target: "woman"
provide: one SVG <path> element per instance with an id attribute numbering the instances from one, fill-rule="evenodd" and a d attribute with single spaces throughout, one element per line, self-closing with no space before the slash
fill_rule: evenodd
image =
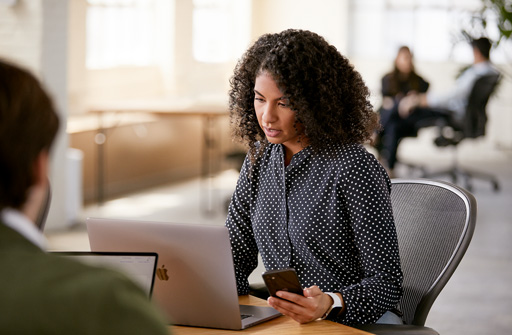
<path id="1" fill-rule="evenodd" d="M 380 118 L 382 126 L 378 147 L 380 153 L 383 158 L 388 169 L 388 173 L 393 177 L 393 172 L 397 159 L 397 153 L 399 142 L 403 137 L 416 135 L 416 130 L 403 121 L 398 111 L 398 106 L 402 98 L 410 94 L 425 93 L 429 87 L 429 83 L 416 73 L 413 62 L 413 58 L 410 50 L 406 45 L 399 48 L 394 62 L 394 66 L 393 70 L 382 78 L 382 95 L 383 99 L 381 108 L 379 110 Z"/>
<path id="2" fill-rule="evenodd" d="M 247 144 L 249 148 L 229 209 L 226 224 L 230 233 L 239 295 L 248 294 L 248 276 L 256 268 L 258 251 L 267 270 L 294 267 L 304 288 L 304 296 L 282 291 L 277 294 L 284 299 L 268 298 L 269 305 L 303 324 L 323 317 L 349 325 L 373 323 L 396 305 L 401 295 L 402 276 L 390 199 L 390 180 L 382 166 L 362 147 L 379 125 L 368 99 L 369 92 L 360 75 L 337 50 L 318 35 L 308 31 L 287 30 L 280 33 L 264 35 L 251 46 L 238 63 L 231 81 L 230 102 L 231 119 L 235 137 Z"/>

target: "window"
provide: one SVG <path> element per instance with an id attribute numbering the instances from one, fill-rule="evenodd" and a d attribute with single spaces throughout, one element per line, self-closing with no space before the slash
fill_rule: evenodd
<path id="1" fill-rule="evenodd" d="M 461 31 L 465 29 L 471 32 L 472 24 L 472 15 L 482 7 L 482 0 L 352 0 L 352 36 L 350 49 L 353 56 L 369 59 L 380 58 L 384 55 L 390 59 L 394 57 L 399 46 L 408 45 L 414 50 L 416 59 L 424 61 L 440 62 L 449 60 L 466 63 L 472 62 L 472 55 L 468 43 L 457 43 L 463 41 Z M 504 55 L 504 49 L 510 46 L 503 46 L 502 50 L 496 50 L 493 54 L 493 61 L 500 62 Z M 492 39 L 497 32 L 494 26 L 490 23 L 487 30 L 488 36 Z"/>
<path id="2" fill-rule="evenodd" d="M 246 48 L 249 40 L 250 32 L 250 0 L 193 0 L 194 7 L 193 16 L 193 55 L 195 60 L 207 63 L 221 63 L 231 61 L 239 57 Z"/>
<path id="3" fill-rule="evenodd" d="M 155 38 L 157 36 L 155 0 L 88 0 L 86 28 L 86 65 L 88 69 L 98 69 L 122 66 L 147 66 L 155 63 L 156 43 Z"/>

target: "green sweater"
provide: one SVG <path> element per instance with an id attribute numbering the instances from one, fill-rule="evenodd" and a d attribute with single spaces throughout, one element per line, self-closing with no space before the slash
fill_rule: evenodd
<path id="1" fill-rule="evenodd" d="M 109 334 L 170 334 L 162 316 L 146 297 L 141 289 L 120 273 L 105 269 L 93 267 L 44 252 L 27 240 L 20 234 L 0 222 L 0 334 L 42 334 L 92 334 L 96 335 Z"/>

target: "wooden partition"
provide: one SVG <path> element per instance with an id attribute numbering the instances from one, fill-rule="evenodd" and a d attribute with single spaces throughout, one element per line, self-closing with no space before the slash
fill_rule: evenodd
<path id="1" fill-rule="evenodd" d="M 207 144 L 205 137 L 205 121 L 200 115 L 175 115 L 171 117 L 144 113 L 117 113 L 103 120 L 103 125 L 99 124 L 98 114 L 73 117 L 68 124 L 68 131 L 70 139 L 70 147 L 80 149 L 84 155 L 82 167 L 83 173 L 83 190 L 84 202 L 89 203 L 98 201 L 98 191 L 103 192 L 103 200 L 124 194 L 141 190 L 146 188 L 202 176 L 204 172 L 204 150 L 210 148 L 209 174 L 231 167 L 225 159 L 226 154 L 236 149 L 230 138 L 228 115 L 217 115 L 210 129 L 211 133 Z M 100 183 L 104 188 L 99 191 Z"/>

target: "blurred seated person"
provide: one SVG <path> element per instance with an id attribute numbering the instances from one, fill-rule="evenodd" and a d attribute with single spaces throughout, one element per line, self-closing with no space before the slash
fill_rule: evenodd
<path id="1" fill-rule="evenodd" d="M 393 171 L 396 161 L 397 150 L 400 139 L 408 135 L 407 130 L 399 126 L 401 119 L 398 113 L 398 106 L 402 98 L 412 93 L 425 93 L 428 89 L 429 83 L 416 73 L 413 62 L 413 56 L 410 50 L 406 45 L 399 48 L 394 62 L 394 66 L 393 70 L 382 78 L 382 105 L 379 109 L 380 120 L 383 130 L 379 133 L 377 141 L 377 148 L 385 166 L 392 178 Z M 402 130 L 407 132 L 401 135 Z"/>
<path id="2" fill-rule="evenodd" d="M 453 88 L 443 93 L 414 94 L 410 94 L 402 99 L 399 105 L 399 112 L 400 116 L 403 120 L 402 127 L 417 129 L 436 124 L 438 120 L 444 120 L 453 125 L 462 125 L 465 115 L 468 100 L 475 81 L 482 76 L 500 73 L 490 62 L 490 56 L 491 42 L 485 37 L 471 41 L 474 59 L 473 64 L 463 71 L 456 81 Z"/>
<path id="3" fill-rule="evenodd" d="M 51 100 L 36 78 L 25 70 L 0 59 L 0 277 L 0 334 L 45 334 L 49 335 L 64 334 L 155 334 L 162 335 L 170 333 L 165 321 L 140 288 L 123 275 L 113 271 L 85 265 L 45 252 L 46 241 L 41 231 L 36 228 L 35 222 L 49 186 L 47 177 L 50 149 L 58 131 L 59 120 Z"/>

